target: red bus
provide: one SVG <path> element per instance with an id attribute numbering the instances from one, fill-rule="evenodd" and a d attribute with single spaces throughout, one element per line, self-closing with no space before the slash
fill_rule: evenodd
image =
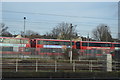
<path id="1" fill-rule="evenodd" d="M 114 48 L 112 44 L 112 42 L 102 42 L 88 41 L 78 41 L 80 42 L 76 42 L 76 48 L 79 49 L 114 49 Z"/>
<path id="2" fill-rule="evenodd" d="M 110 54 L 113 56 L 113 59 L 120 59 L 119 57 L 120 55 L 120 43 L 116 42 L 112 42 L 112 44 L 114 48 L 113 52 L 112 50 Z"/>
<path id="3" fill-rule="evenodd" d="M 111 44 L 113 45 L 115 50 L 119 50 L 118 49 L 120 50 L 120 43 L 114 42 Z"/>
<path id="4" fill-rule="evenodd" d="M 76 48 L 81 50 L 82 51 L 87 51 L 83 53 L 88 53 L 85 55 L 90 55 L 94 52 L 92 51 L 99 51 L 95 53 L 97 54 L 94 54 L 99 56 L 103 54 L 101 54 L 102 52 L 100 54 L 100 50 L 106 52 L 104 53 L 108 53 L 113 50 L 114 50 L 114 45 L 113 47 L 112 42 L 102 42 L 88 41 L 80 41 L 76 42 Z"/>
<path id="5" fill-rule="evenodd" d="M 64 50 L 71 47 L 70 44 L 70 40 L 64 40 L 50 39 L 32 39 L 31 47 L 36 48 L 37 53 L 35 54 L 48 55 L 64 55 Z M 77 46 L 73 45 L 76 43 L 73 41 L 72 42 L 72 46 L 73 44 L 72 48 L 75 48 Z"/>
<path id="6" fill-rule="evenodd" d="M 31 47 L 30 43 L 30 39 L 26 38 L 21 38 L 7 37 L 0 37 L 0 46 L 2 51 L 0 51 L 2 54 L 17 54 L 21 52 L 23 53 L 21 54 L 30 54 L 29 48 Z"/>

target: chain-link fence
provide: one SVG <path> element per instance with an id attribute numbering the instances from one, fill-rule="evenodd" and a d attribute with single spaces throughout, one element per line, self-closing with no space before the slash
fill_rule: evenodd
<path id="1" fill-rule="evenodd" d="M 55 48 L 57 49 L 50 48 L 52 49 L 48 48 L 26 48 L 12 47 L 1 47 L 1 50 L 2 58 L 53 58 L 58 57 L 56 58 L 60 57 L 58 58 L 63 57 L 64 53 L 65 55 L 65 50 L 63 49 Z"/>
<path id="2" fill-rule="evenodd" d="M 69 53 L 70 49 L 68 48 L 69 49 L 54 48 L 27 48 L 11 47 L 1 47 L 1 51 L 3 59 L 4 58 L 50 58 L 57 59 L 55 58 L 59 59 L 57 58 L 62 59 L 60 58 L 65 59 L 63 58 L 68 59 L 70 54 Z M 110 53 L 110 49 L 109 51 L 105 50 L 101 50 L 95 49 L 87 50 L 73 49 L 72 51 L 73 59 L 77 59 L 78 61 L 78 59 L 89 58 L 100 58 L 105 54 L 106 54 Z"/>

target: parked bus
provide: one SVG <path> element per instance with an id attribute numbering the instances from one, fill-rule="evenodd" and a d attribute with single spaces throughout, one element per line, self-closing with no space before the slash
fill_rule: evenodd
<path id="1" fill-rule="evenodd" d="M 111 44 L 113 45 L 115 50 L 116 50 L 120 49 L 120 43 L 114 42 Z"/>
<path id="2" fill-rule="evenodd" d="M 39 39 L 35 38 L 37 39 L 21 38 L 5 37 L 0 37 L 0 46 L 1 50 L 0 53 L 5 54 L 20 54 L 20 53 L 24 54 L 28 55 L 26 54 L 41 55 L 65 55 L 65 51 L 66 49 L 70 49 L 71 48 L 70 44 L 70 40 L 66 40 L 50 39 Z M 81 56 L 81 54 L 84 55 L 92 55 L 92 54 L 100 56 L 103 50 L 106 53 L 111 53 L 109 52 L 117 49 L 120 49 L 120 43 L 110 42 L 106 42 L 84 41 L 72 41 L 72 47 L 73 49 L 77 49 L 77 50 Z"/>
<path id="3" fill-rule="evenodd" d="M 31 42 L 32 40 L 31 45 L 31 47 L 36 48 L 37 53 L 35 54 L 49 55 L 64 55 L 64 53 L 66 49 L 71 47 L 70 44 L 70 40 L 64 40 L 50 39 L 32 39 Z M 76 42 L 72 41 L 72 48 L 73 48 L 77 47 L 74 45 L 75 43 Z"/>
<path id="4" fill-rule="evenodd" d="M 104 51 L 104 53 L 110 53 L 110 51 L 114 50 L 114 45 L 113 47 L 112 42 L 102 42 L 88 41 L 79 41 L 77 42 L 76 43 L 76 48 L 82 50 L 80 51 L 87 54 L 85 55 L 91 55 L 93 53 L 97 53 L 95 55 L 101 56 Z M 103 51 L 103 52 L 100 52 L 100 50 Z M 98 52 L 93 52 L 93 51 L 97 51 Z"/>
<path id="5" fill-rule="evenodd" d="M 30 43 L 30 39 L 26 38 L 21 38 L 7 37 L 0 37 L 0 43 L 1 51 L 0 52 L 3 54 L 17 54 L 21 52 L 24 54 L 30 54 L 29 48 L 31 47 Z"/>

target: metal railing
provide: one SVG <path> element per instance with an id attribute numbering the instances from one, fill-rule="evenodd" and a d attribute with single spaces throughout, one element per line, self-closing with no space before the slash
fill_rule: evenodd
<path id="1" fill-rule="evenodd" d="M 107 69 L 106 65 L 106 61 L 104 60 L 74 60 L 71 64 L 70 61 L 66 60 L 58 60 L 60 61 L 54 60 L 47 60 L 43 59 L 45 60 L 39 59 L 3 59 L 2 66 L 2 71 L 5 72 L 12 72 L 10 71 L 15 72 L 79 72 L 84 71 L 82 72 L 87 71 L 91 72 L 98 71 L 106 71 Z M 112 64 L 113 64 L 112 67 L 112 71 L 120 71 L 120 62 L 116 61 L 113 61 Z"/>
<path id="2" fill-rule="evenodd" d="M 76 56 L 75 59 L 74 58 L 71 64 L 68 58 L 67 60 L 65 57 L 67 56 L 69 58 L 69 52 L 65 51 L 65 49 L 47 49 L 33 48 L 18 48 L 12 51 L 12 48 L 4 48 L 4 51 L 1 51 L 2 55 L 2 67 L 3 71 L 13 71 L 17 72 L 22 71 L 34 71 L 38 72 L 40 71 L 47 72 L 51 71 L 58 72 L 63 71 L 61 72 L 68 71 L 72 72 L 87 71 L 91 71 L 89 72 L 96 71 L 107 71 L 107 69 L 112 68 L 111 72 L 112 71 L 120 71 L 120 64 L 119 60 L 107 60 L 106 56 L 104 55 L 103 50 L 74 50 L 73 53 L 73 57 Z M 111 67 L 108 66 L 110 65 Z"/>

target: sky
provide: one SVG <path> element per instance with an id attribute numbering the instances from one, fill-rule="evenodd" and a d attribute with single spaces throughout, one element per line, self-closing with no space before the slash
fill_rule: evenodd
<path id="1" fill-rule="evenodd" d="M 25 26 L 26 30 L 31 30 L 39 33 L 40 34 L 44 34 L 47 32 L 49 32 L 60 23 L 64 22 L 73 24 L 73 26 L 77 25 L 76 28 L 77 31 L 80 36 L 87 36 L 89 33 L 91 38 L 92 38 L 92 30 L 96 28 L 99 24 L 105 24 L 109 26 L 113 37 L 116 38 L 117 38 L 118 30 L 118 2 L 2 2 L 2 22 L 6 24 L 9 28 L 8 30 L 12 33 L 15 34 L 20 34 L 21 31 L 24 31 L 24 17 L 26 17 L 26 19 Z"/>

